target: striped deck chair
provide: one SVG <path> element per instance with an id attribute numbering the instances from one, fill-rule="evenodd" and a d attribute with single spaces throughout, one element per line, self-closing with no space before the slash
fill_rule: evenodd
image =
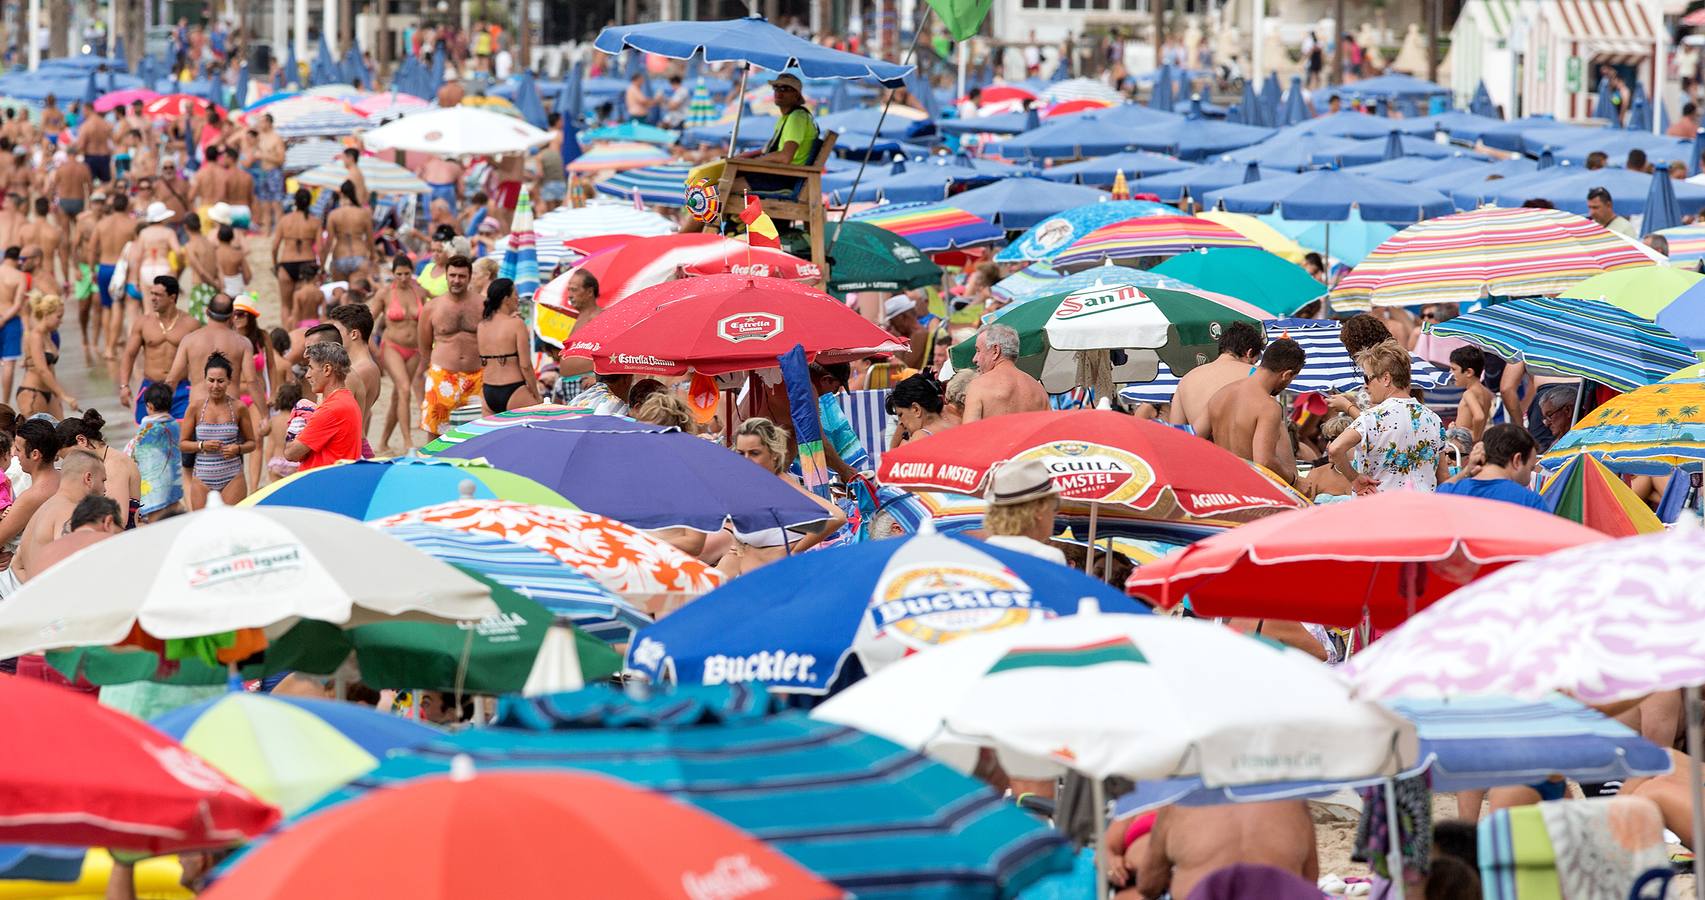
<path id="1" fill-rule="evenodd" d="M 870 458 L 870 467 L 873 469 L 880 465 L 880 459 L 891 437 L 893 424 L 886 410 L 886 404 L 890 391 L 886 389 L 868 389 L 841 394 L 841 404 L 854 430 Z"/>

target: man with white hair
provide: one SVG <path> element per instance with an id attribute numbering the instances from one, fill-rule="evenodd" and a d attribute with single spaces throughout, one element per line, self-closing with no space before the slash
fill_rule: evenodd
<path id="1" fill-rule="evenodd" d="M 998 415 L 1045 410 L 1049 408 L 1048 397 L 1041 384 L 1016 366 L 1020 343 L 1018 333 L 1009 326 L 996 324 L 987 327 L 977 335 L 973 360 L 978 373 L 967 388 L 963 424 Z"/>

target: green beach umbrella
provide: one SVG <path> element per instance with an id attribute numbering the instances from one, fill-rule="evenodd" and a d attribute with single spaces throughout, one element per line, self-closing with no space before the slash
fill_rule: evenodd
<path id="1" fill-rule="evenodd" d="M 1325 294 L 1328 289 L 1300 267 L 1268 251 L 1255 248 L 1212 248 L 1173 256 L 1153 268 L 1152 272 L 1186 282 L 1202 290 L 1230 296 L 1254 305 L 1275 316 L 1286 317 Z"/>
<path id="2" fill-rule="evenodd" d="M 858 291 L 902 291 L 939 284 L 943 271 L 922 251 L 902 236 L 867 223 L 856 221 L 845 221 L 827 227 L 834 244 L 825 248 L 829 263 L 828 290 L 835 293 Z M 801 246 L 785 248 L 797 255 L 809 258 L 809 248 L 800 241 Z"/>

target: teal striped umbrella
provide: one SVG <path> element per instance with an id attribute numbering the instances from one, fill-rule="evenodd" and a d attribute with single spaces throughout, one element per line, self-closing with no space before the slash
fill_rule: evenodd
<path id="1" fill-rule="evenodd" d="M 527 188 L 523 186 L 518 199 L 503 259 L 500 268 L 499 277 L 511 279 L 514 283 L 517 294 L 523 302 L 529 302 L 539 289 L 540 281 L 532 205 Z"/>
<path id="2" fill-rule="evenodd" d="M 1521 360 L 1535 374 L 1588 378 L 1623 392 L 1654 383 L 1699 360 L 1677 337 L 1657 325 L 1612 305 L 1597 300 L 1540 298 L 1508 300 L 1430 327 L 1440 337 L 1458 338 L 1511 359 Z"/>
<path id="3" fill-rule="evenodd" d="M 674 131 L 634 120 L 629 120 L 622 123 L 589 130 L 578 135 L 579 140 L 586 143 L 601 141 L 637 142 L 669 146 L 677 142 L 678 136 Z"/>
<path id="4" fill-rule="evenodd" d="M 664 164 L 629 170 L 617 173 L 595 184 L 594 188 L 597 193 L 623 200 L 631 200 L 637 194 L 643 204 L 655 206 L 680 207 L 684 202 L 686 176 L 692 167 L 687 165 Z"/>
<path id="5" fill-rule="evenodd" d="M 575 769 L 600 773 L 655 790 L 711 813 L 756 836 L 862 900 L 910 897 L 1011 898 L 1042 878 L 1071 869 L 1073 853 L 1060 834 L 973 779 L 900 746 L 849 727 L 811 720 L 799 712 L 779 712 L 779 702 L 759 689 L 738 685 L 628 695 L 607 686 L 531 699 L 502 698 L 496 721 L 397 755 L 300 815 L 305 816 L 405 781 L 447 773 L 457 755 L 470 756 L 480 770 L 527 768 Z"/>
<path id="6" fill-rule="evenodd" d="M 714 124 L 719 120 L 722 111 L 712 99 L 706 85 L 700 80 L 691 90 L 684 124 L 687 128 Z"/>
<path id="7" fill-rule="evenodd" d="M 426 183 L 412 172 L 394 163 L 370 156 L 363 156 L 358 161 L 357 165 L 371 193 L 382 195 L 427 193 L 429 189 Z M 298 182 L 303 186 L 336 189 L 349 177 L 342 162 L 334 159 L 303 172 L 298 177 Z"/>

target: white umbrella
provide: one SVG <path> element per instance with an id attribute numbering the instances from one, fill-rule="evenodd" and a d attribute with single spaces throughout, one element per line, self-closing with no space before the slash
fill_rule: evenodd
<path id="1" fill-rule="evenodd" d="M 548 143 L 553 135 L 521 120 L 479 108 L 459 106 L 425 111 L 402 117 L 365 133 L 363 140 L 368 149 L 413 151 L 448 157 L 506 154 L 523 152 Z"/>
<path id="2" fill-rule="evenodd" d="M 611 234 L 629 234 L 641 237 L 677 233 L 677 224 L 653 211 L 638 209 L 628 203 L 595 202 L 579 207 L 561 207 L 536 219 L 533 228 L 540 235 L 561 240 Z"/>
<path id="3" fill-rule="evenodd" d="M 265 628 L 278 633 L 303 618 L 350 626 L 390 620 L 476 620 L 499 614 L 485 585 L 397 539 L 347 517 L 320 511 L 288 507 L 234 508 L 211 504 L 207 509 L 115 536 L 88 547 L 31 579 L 0 607 L 0 658 L 71 647 L 113 645 L 125 639 L 135 624 L 158 640 L 199 637 L 245 628 Z"/>

